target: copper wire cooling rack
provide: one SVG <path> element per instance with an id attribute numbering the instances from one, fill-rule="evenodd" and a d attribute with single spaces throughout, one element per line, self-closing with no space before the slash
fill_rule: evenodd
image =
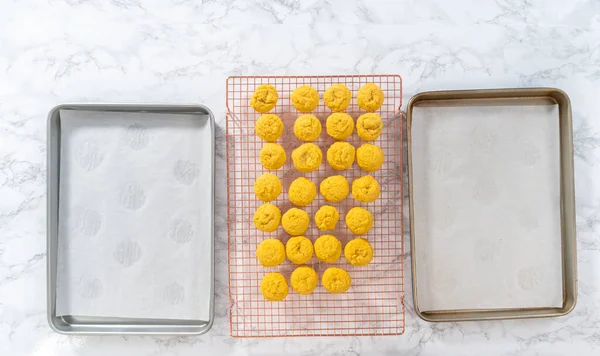
<path id="1" fill-rule="evenodd" d="M 228 113 L 226 125 L 228 192 L 230 311 L 231 336 L 236 337 L 268 337 L 332 335 L 396 335 L 404 332 L 405 318 L 403 301 L 404 291 L 402 199 L 402 124 L 399 109 L 401 105 L 401 78 L 396 75 L 362 75 L 358 76 L 253 77 L 231 76 L 227 81 L 227 105 Z M 335 264 L 321 263 L 314 257 L 309 263 L 321 277 L 325 269 L 333 265 L 348 270 L 352 279 L 352 286 L 345 294 L 330 294 L 320 284 L 310 296 L 302 296 L 291 290 L 283 302 L 268 302 L 261 296 L 260 285 L 262 277 L 269 272 L 281 272 L 288 280 L 295 266 L 287 260 L 279 267 L 265 268 L 256 261 L 255 250 L 260 242 L 268 238 L 277 238 L 285 243 L 290 238 L 280 226 L 276 232 L 268 233 L 257 230 L 253 224 L 253 214 L 261 203 L 252 192 L 255 178 L 267 172 L 259 162 L 259 153 L 263 143 L 255 134 L 254 125 L 260 114 L 249 107 L 249 101 L 256 87 L 261 84 L 273 84 L 279 93 L 278 105 L 269 112 L 281 116 L 285 126 L 284 134 L 277 142 L 286 149 L 288 160 L 282 168 L 274 172 L 282 180 L 284 191 L 273 203 L 284 212 L 292 206 L 288 199 L 287 190 L 292 180 L 304 175 L 318 186 L 323 179 L 331 175 L 342 174 L 350 181 L 366 174 L 355 164 L 348 170 L 340 172 L 332 170 L 325 158 L 327 149 L 333 141 L 325 132 L 325 119 L 332 113 L 323 102 L 323 92 L 332 84 L 340 83 L 349 87 L 354 95 L 347 111 L 355 120 L 364 112 L 357 106 L 356 93 L 361 86 L 369 82 L 377 84 L 385 93 L 385 101 L 379 112 L 385 124 L 382 134 L 374 143 L 384 150 L 385 162 L 381 169 L 372 174 L 381 184 L 381 196 L 376 202 L 367 204 L 357 202 L 350 195 L 340 203 L 327 203 L 320 194 L 306 210 L 313 220 L 316 209 L 325 204 L 334 205 L 340 212 L 340 220 L 333 233 L 344 244 L 353 238 L 344 221 L 345 213 L 354 206 L 363 206 L 372 212 L 375 218 L 373 229 L 365 236 L 374 248 L 374 258 L 367 267 L 354 267 L 348 264 L 343 256 Z M 320 97 L 319 107 L 313 112 L 323 123 L 323 132 L 316 143 L 323 151 L 323 163 L 315 172 L 301 173 L 295 170 L 291 161 L 291 151 L 302 143 L 293 135 L 293 122 L 300 114 L 291 104 L 290 96 L 292 91 L 300 85 L 310 85 L 318 90 Z M 311 224 L 305 235 L 313 241 L 322 234 L 311 219 Z M 347 141 L 358 147 L 362 142 L 355 132 Z"/>

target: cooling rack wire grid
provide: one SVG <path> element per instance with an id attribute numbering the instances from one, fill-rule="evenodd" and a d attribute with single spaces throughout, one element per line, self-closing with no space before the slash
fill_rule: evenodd
<path id="1" fill-rule="evenodd" d="M 240 76 L 228 78 L 226 100 L 228 112 L 226 124 L 229 248 L 230 328 L 232 337 L 332 336 L 355 335 L 396 335 L 404 333 L 405 323 L 404 298 L 402 156 L 402 123 L 400 109 L 402 98 L 402 80 L 398 75 L 355 75 L 349 76 Z M 326 161 L 326 150 L 334 141 L 325 132 L 325 119 L 332 113 L 323 102 L 323 93 L 331 84 L 343 83 L 353 92 L 352 101 L 346 112 L 356 120 L 365 111 L 358 107 L 356 97 L 358 89 L 366 83 L 375 83 L 384 91 L 385 101 L 378 111 L 384 122 L 383 133 L 372 143 L 381 147 L 385 155 L 385 162 L 379 171 L 371 174 L 380 182 L 381 194 L 377 201 L 365 204 L 355 201 L 350 194 L 341 203 L 327 203 L 319 193 L 307 210 L 311 218 L 311 223 L 305 235 L 313 241 L 322 234 L 314 224 L 314 214 L 321 205 L 334 205 L 340 213 L 340 220 L 332 234 L 339 238 L 343 245 L 354 237 L 347 229 L 344 220 L 346 212 L 354 206 L 363 206 L 374 214 L 374 226 L 366 236 L 374 250 L 374 258 L 367 267 L 355 267 L 348 264 L 343 256 L 334 264 L 320 262 L 314 257 L 308 264 L 316 270 L 320 278 L 327 267 L 336 266 L 349 271 L 353 285 L 345 294 L 329 294 L 320 283 L 311 295 L 303 296 L 291 290 L 283 302 L 268 302 L 261 296 L 260 280 L 267 272 L 280 272 L 288 279 L 296 266 L 287 260 L 278 267 L 264 268 L 256 261 L 255 250 L 260 242 L 268 238 L 279 238 L 284 244 L 290 237 L 280 226 L 273 234 L 260 231 L 253 226 L 253 214 L 261 203 L 253 194 L 254 179 L 268 171 L 260 164 L 259 153 L 264 142 L 255 135 L 254 124 L 260 115 L 249 106 L 249 101 L 256 87 L 261 84 L 270 84 L 275 86 L 279 94 L 277 105 L 271 111 L 283 120 L 285 127 L 283 135 L 277 142 L 285 148 L 288 159 L 282 168 L 273 172 L 282 180 L 283 192 L 273 203 L 284 212 L 292 206 L 288 199 L 287 188 L 296 177 L 305 176 L 318 186 L 323 179 L 331 175 L 342 174 L 350 181 L 367 174 L 355 164 L 349 169 L 341 172 L 333 170 Z M 296 172 L 291 161 L 291 151 L 302 143 L 293 135 L 293 122 L 301 114 L 292 106 L 290 98 L 292 91 L 302 85 L 310 85 L 320 93 L 319 106 L 311 113 L 320 119 L 324 131 L 315 143 L 323 150 L 323 162 L 317 170 L 310 173 Z M 347 141 L 358 147 L 363 143 L 355 131 Z"/>

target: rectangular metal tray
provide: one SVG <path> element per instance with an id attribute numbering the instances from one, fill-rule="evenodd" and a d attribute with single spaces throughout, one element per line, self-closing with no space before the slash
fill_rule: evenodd
<path id="1" fill-rule="evenodd" d="M 47 316 L 50 327 L 57 332 L 64 334 L 177 334 L 181 335 L 206 333 L 212 326 L 214 319 L 214 176 L 215 169 L 214 158 L 215 123 L 213 114 L 207 107 L 200 105 L 123 104 L 100 104 L 65 104 L 57 106 L 50 111 L 48 116 L 47 143 L 47 258 Z M 211 135 L 210 154 L 212 158 L 211 171 L 211 198 L 207 205 L 210 207 L 211 230 L 210 237 L 210 277 L 211 285 L 209 321 L 136 318 L 65 316 L 56 316 L 57 249 L 59 238 L 58 230 L 59 216 L 59 189 L 61 156 L 61 129 L 60 114 L 61 110 L 78 110 L 108 112 L 118 112 L 164 114 L 200 114 L 208 116 Z"/>
<path id="2" fill-rule="evenodd" d="M 428 322 L 530 318 L 560 316 L 567 314 L 575 307 L 577 295 L 577 272 L 575 224 L 574 185 L 572 123 L 570 101 L 567 95 L 558 89 L 546 88 L 524 89 L 471 90 L 426 92 L 415 95 L 410 101 L 407 108 L 408 166 L 409 182 L 411 251 L 414 305 L 417 315 Z M 560 252 L 560 265 L 554 264 L 562 275 L 562 281 L 556 281 L 555 286 L 562 286 L 562 290 L 553 289 L 560 303 L 560 293 L 562 292 L 562 304 L 558 303 L 554 306 L 536 306 L 536 298 L 525 307 L 498 307 L 487 305 L 484 300 L 478 305 L 436 309 L 429 307 L 424 308 L 419 304 L 428 296 L 420 295 L 419 284 L 417 277 L 424 268 L 433 270 L 439 266 L 420 265 L 417 256 L 424 253 L 435 254 L 431 251 L 417 251 L 419 239 L 447 238 L 444 234 L 450 235 L 449 230 L 444 226 L 432 228 L 423 223 L 422 216 L 415 218 L 415 204 L 420 203 L 415 196 L 415 182 L 427 185 L 428 191 L 434 191 L 435 187 L 430 187 L 429 177 L 415 176 L 415 164 L 413 150 L 415 146 L 414 136 L 415 119 L 414 114 L 415 108 L 432 107 L 445 108 L 454 107 L 498 106 L 502 107 L 527 106 L 531 107 L 540 105 L 556 108 L 556 121 L 557 143 L 555 143 L 557 155 L 555 161 L 559 160 L 556 171 L 558 176 L 553 178 L 556 188 L 555 194 L 560 196 L 556 201 L 555 213 L 560 222 L 555 222 L 556 245 Z M 444 255 L 459 263 L 466 259 L 477 258 L 478 254 L 487 261 L 496 257 L 494 250 L 495 246 L 477 246 L 472 250 L 453 253 Z M 529 287 L 528 283 L 537 283 L 536 278 L 544 278 L 544 272 L 536 272 L 536 276 L 522 275 L 510 270 L 501 272 L 509 274 L 509 283 L 521 283 L 521 288 Z M 464 274 L 453 275 L 448 271 L 436 271 L 424 275 L 437 278 L 437 272 L 446 273 L 446 277 L 458 281 L 465 278 Z M 516 248 L 510 251 L 525 254 L 524 260 L 536 253 L 518 244 Z M 443 154 L 451 160 L 460 161 L 462 165 L 468 158 L 464 156 L 448 154 L 448 146 L 444 146 L 446 150 Z M 428 136 L 421 133 L 419 137 L 433 140 L 440 135 L 435 134 Z M 440 161 L 435 161 L 436 155 L 430 156 L 433 165 L 437 165 L 435 169 L 440 169 Z M 469 181 L 459 174 L 458 180 L 462 185 Z M 487 280 L 488 285 L 498 284 L 500 288 L 504 287 L 499 282 Z M 436 302 L 440 305 L 460 305 L 454 301 L 449 303 Z M 495 261 L 496 265 L 487 266 L 499 266 L 506 265 L 506 261 Z M 415 230 L 415 220 L 420 220 L 420 229 Z M 445 218 L 438 216 L 430 216 L 431 221 Z M 437 257 L 426 256 L 420 260 L 427 261 Z M 452 298 L 452 294 L 441 294 L 442 298 Z M 506 223 L 506 231 L 510 234 L 511 225 Z M 479 271 L 468 270 L 470 277 Z M 469 130 L 459 128 L 464 136 Z M 444 187 L 436 192 L 445 191 L 453 191 Z M 519 231 L 522 237 L 533 236 Z M 483 145 L 484 149 L 487 141 L 482 142 L 473 141 Z M 512 211 L 506 215 L 520 216 Z M 467 218 L 466 224 L 476 224 Z M 446 133 L 448 137 L 452 137 L 453 132 Z M 466 288 L 473 288 L 473 284 L 468 284 Z M 474 195 L 465 198 L 474 200 Z M 417 231 L 426 231 L 421 236 Z M 444 120 L 441 114 L 437 119 Z M 455 124 L 450 130 L 457 129 Z M 502 256 L 508 256 L 504 250 Z M 533 151 L 534 156 L 540 154 Z M 428 242 L 430 246 L 438 246 Z M 444 243 L 449 241 L 436 240 Z M 480 120 L 486 120 L 485 116 Z M 514 170 L 509 174 L 515 174 Z M 517 235 L 509 235 L 513 238 Z M 429 125 L 424 128 L 430 129 Z M 474 251 L 475 255 L 470 255 Z"/>

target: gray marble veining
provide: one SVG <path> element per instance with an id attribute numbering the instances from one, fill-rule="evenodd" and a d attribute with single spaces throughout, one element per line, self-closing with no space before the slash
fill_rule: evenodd
<path id="1" fill-rule="evenodd" d="M 196 355 L 213 354 L 430 355 L 445 354 L 468 355 L 597 355 L 600 351 L 600 188 L 596 177 L 600 176 L 600 119 L 600 3 L 595 0 L 455 0 L 392 1 L 206 0 L 7 0 L 0 3 L 0 355 Z M 51 332 L 45 318 L 45 188 L 46 114 L 54 104 L 73 101 L 202 103 L 212 108 L 217 118 L 217 176 L 225 177 L 225 77 L 238 74 L 338 74 L 397 73 L 404 77 L 404 102 L 419 91 L 441 89 L 552 86 L 565 90 L 572 99 L 574 123 L 579 275 L 579 302 L 571 315 L 555 319 L 434 324 L 423 322 L 412 312 L 411 281 L 406 278 L 406 333 L 397 337 L 261 339 L 230 339 L 228 311 L 226 196 L 222 179 L 216 190 L 216 322 L 210 334 L 199 337 L 159 337 L 139 336 L 67 337 Z M 403 261 L 410 272 L 409 253 Z"/>

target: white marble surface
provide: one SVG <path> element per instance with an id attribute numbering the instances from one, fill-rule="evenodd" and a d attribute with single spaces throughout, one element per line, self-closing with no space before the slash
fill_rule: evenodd
<path id="1" fill-rule="evenodd" d="M 600 174 L 600 3 L 596 0 L 474 0 L 354 1 L 280 0 L 276 1 L 110 0 L 5 0 L 0 3 L 0 355 L 247 355 L 251 354 L 392 355 L 480 354 L 491 355 L 596 355 L 600 353 L 600 188 L 597 178 Z M 210 334 L 199 337 L 68 337 L 53 333 L 46 323 L 45 284 L 46 113 L 53 105 L 68 101 L 84 101 L 204 103 L 214 110 L 219 127 L 217 175 L 225 175 L 223 132 L 225 108 L 225 77 L 236 74 L 339 74 L 346 73 L 400 73 L 404 79 L 404 103 L 416 92 L 432 89 L 555 86 L 568 92 L 573 103 L 578 231 L 579 302 L 571 315 L 557 319 L 435 324 L 421 322 L 411 310 L 412 298 L 407 292 L 407 325 L 404 336 L 373 338 L 230 339 L 228 321 L 225 187 L 222 180 L 217 189 L 216 322 Z"/>

